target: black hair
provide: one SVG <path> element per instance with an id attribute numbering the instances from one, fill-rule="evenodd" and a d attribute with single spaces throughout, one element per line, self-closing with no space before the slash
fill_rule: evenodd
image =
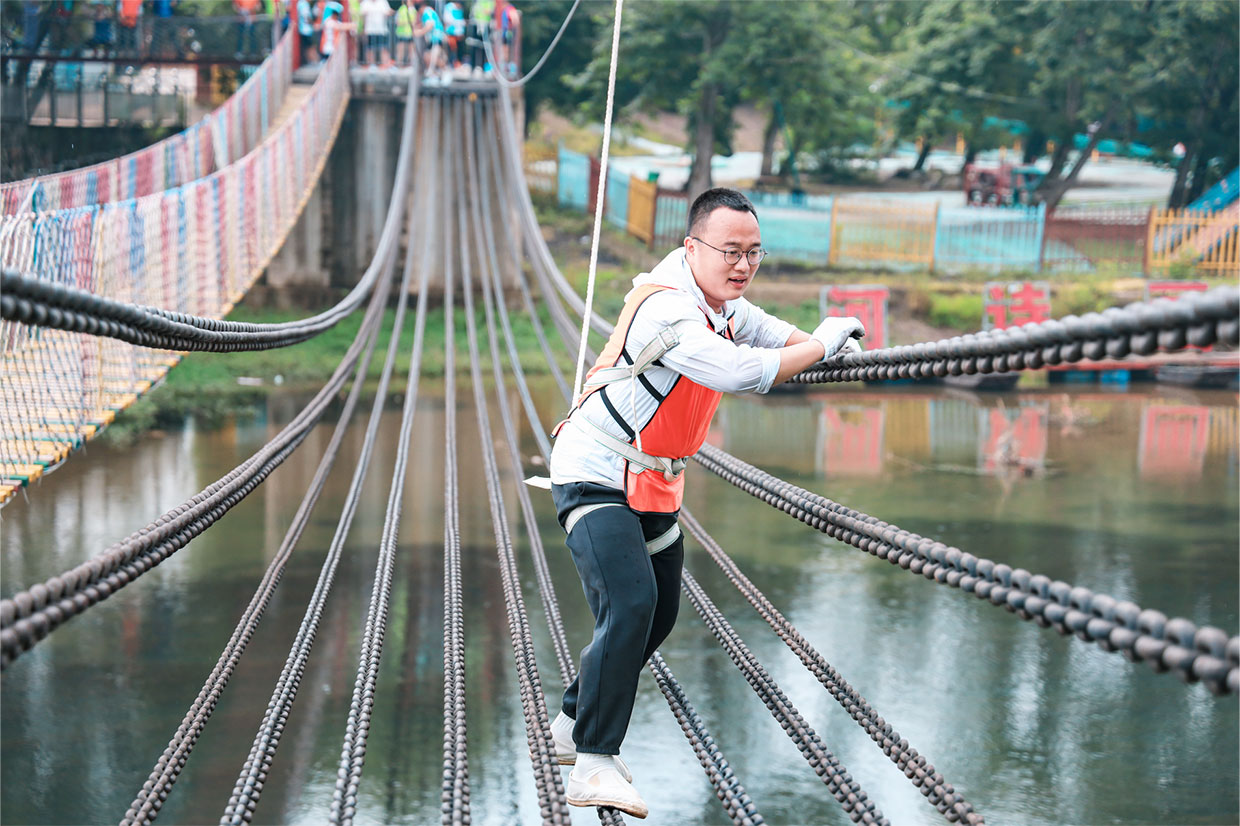
<path id="1" fill-rule="evenodd" d="M 719 208 L 728 208 L 736 211 L 752 213 L 757 218 L 757 213 L 753 205 L 745 195 L 734 189 L 719 187 L 707 190 L 698 196 L 694 201 L 688 213 L 687 235 L 692 235 L 704 220 L 714 211 Z"/>

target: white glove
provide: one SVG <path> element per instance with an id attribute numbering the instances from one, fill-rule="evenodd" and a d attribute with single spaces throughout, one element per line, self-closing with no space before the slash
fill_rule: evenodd
<path id="1" fill-rule="evenodd" d="M 861 348 L 858 339 L 865 335 L 865 329 L 859 320 L 854 317 L 829 317 L 824 319 L 812 333 L 811 338 L 820 342 L 824 346 L 825 352 L 824 360 L 832 357 L 842 352 L 860 352 Z"/>

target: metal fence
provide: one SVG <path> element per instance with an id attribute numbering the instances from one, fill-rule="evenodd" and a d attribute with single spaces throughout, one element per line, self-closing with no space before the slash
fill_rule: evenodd
<path id="1" fill-rule="evenodd" d="M 1218 210 L 1167 211 L 1144 206 L 1070 205 L 1048 212 L 1044 206 L 999 209 L 944 205 L 891 198 L 755 192 L 747 193 L 760 211 L 764 246 L 780 258 L 830 266 L 889 269 L 927 269 L 939 272 L 1045 273 L 1090 272 L 1157 275 L 1175 269 L 1217 275 L 1240 274 L 1240 202 Z M 609 222 L 658 249 L 681 244 L 686 230 L 688 203 L 684 193 L 654 188 L 647 182 L 610 173 L 604 210 Z M 559 204 L 592 212 L 597 185 L 598 160 L 560 147 L 554 159 L 527 160 L 527 174 L 535 188 L 550 192 L 547 181 L 554 181 Z"/>

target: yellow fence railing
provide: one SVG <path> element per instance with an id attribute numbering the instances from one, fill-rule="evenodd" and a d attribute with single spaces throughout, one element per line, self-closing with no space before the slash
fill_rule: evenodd
<path id="1" fill-rule="evenodd" d="M 534 191 L 552 194 L 556 194 L 558 190 L 558 166 L 556 153 L 552 151 L 541 151 L 533 150 L 527 145 L 524 150 L 523 164 L 525 177 L 529 188 Z"/>
<path id="2" fill-rule="evenodd" d="M 635 176 L 629 176 L 627 229 L 628 233 L 650 245 L 654 242 L 655 215 L 658 192 L 657 184 L 643 180 Z"/>
<path id="3" fill-rule="evenodd" d="M 911 205 L 904 203 L 880 201 L 851 201 L 836 199 L 832 205 L 829 263 L 862 265 L 895 262 L 933 267 L 938 205 Z"/>
<path id="4" fill-rule="evenodd" d="M 1215 213 L 1195 210 L 1152 210 L 1149 224 L 1147 245 L 1150 271 L 1165 270 L 1177 265 L 1190 266 L 1199 271 L 1219 275 L 1240 273 L 1240 203 L 1233 204 Z"/>

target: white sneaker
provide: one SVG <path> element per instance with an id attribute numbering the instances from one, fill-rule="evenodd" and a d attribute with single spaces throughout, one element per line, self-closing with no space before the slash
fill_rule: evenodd
<path id="1" fill-rule="evenodd" d="M 566 787 L 566 800 L 570 805 L 581 806 L 611 807 L 642 820 L 648 815 L 648 807 L 634 787 L 623 778 L 608 755 L 596 755 L 588 754 L 582 756 L 569 775 Z"/>
<path id="2" fill-rule="evenodd" d="M 577 753 L 575 744 L 572 738 L 572 732 L 575 721 L 561 711 L 550 726 L 556 751 L 556 758 L 559 765 L 575 765 L 577 761 Z M 613 761 L 616 769 L 628 784 L 632 782 L 632 774 L 620 755 L 612 755 Z"/>

